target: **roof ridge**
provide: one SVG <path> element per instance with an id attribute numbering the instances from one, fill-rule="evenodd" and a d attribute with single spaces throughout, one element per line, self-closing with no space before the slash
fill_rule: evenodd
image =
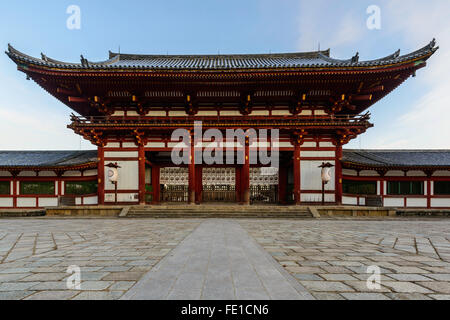
<path id="1" fill-rule="evenodd" d="M 116 53 L 109 50 L 109 55 L 110 59 L 117 57 L 120 57 L 120 60 L 139 59 L 137 58 L 146 59 L 151 58 L 156 59 L 160 58 L 181 59 L 191 58 L 192 59 L 221 59 L 229 57 L 236 58 L 246 58 L 250 59 L 261 58 L 287 58 L 291 57 L 304 58 L 317 58 L 319 54 L 329 58 L 330 53 L 330 49 L 326 50 L 319 51 L 301 52 L 270 53 L 255 53 L 247 54 L 243 53 L 229 54 L 174 54 L 170 55 L 158 54 L 138 54 Z"/>

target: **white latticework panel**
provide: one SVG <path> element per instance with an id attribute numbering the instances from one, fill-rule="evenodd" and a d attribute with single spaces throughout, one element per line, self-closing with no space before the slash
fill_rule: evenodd
<path id="1" fill-rule="evenodd" d="M 253 185 L 278 185 L 278 170 L 275 168 L 250 168 L 250 184 Z"/>
<path id="2" fill-rule="evenodd" d="M 188 168 L 168 167 L 164 168 L 161 168 L 160 177 L 160 183 L 164 185 L 188 185 L 188 176 L 189 178 Z"/>
<path id="3" fill-rule="evenodd" d="M 235 168 L 203 168 L 202 178 L 203 182 L 203 185 L 235 185 Z"/>

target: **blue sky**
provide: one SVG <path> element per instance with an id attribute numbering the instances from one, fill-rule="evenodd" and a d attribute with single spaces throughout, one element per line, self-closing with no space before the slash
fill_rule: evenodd
<path id="1" fill-rule="evenodd" d="M 351 0 L 329 1 L 269 0 L 230 0 L 114 1 L 75 1 L 51 0 L 43 1 L 22 0 L 11 2 L 2 1 L 0 5 L 0 46 L 6 50 L 8 42 L 29 55 L 38 56 L 42 52 L 55 59 L 67 61 L 79 61 L 80 54 L 93 61 L 106 60 L 108 50 L 132 53 L 178 54 L 211 53 L 258 53 L 308 51 L 331 47 L 331 55 L 338 58 L 349 58 L 359 51 L 361 59 L 372 59 L 387 55 L 400 48 L 405 53 L 418 49 L 436 37 L 441 49 L 429 62 L 428 67 L 419 71 L 416 78 L 411 78 L 393 93 L 370 109 L 375 127 L 347 146 L 355 148 L 433 148 L 450 149 L 450 101 L 447 95 L 450 90 L 450 24 L 447 20 L 450 12 L 450 1 L 392 0 L 377 1 Z M 6 55 L 2 54 L 0 60 L 0 150 L 65 149 L 93 148 L 92 146 L 66 128 L 71 110 L 49 95 L 18 71 Z M 68 30 L 65 23 L 69 16 L 66 12 L 68 5 L 78 5 L 81 9 L 81 30 Z M 369 30 L 365 24 L 369 16 L 365 11 L 370 4 L 381 8 L 381 30 Z"/>

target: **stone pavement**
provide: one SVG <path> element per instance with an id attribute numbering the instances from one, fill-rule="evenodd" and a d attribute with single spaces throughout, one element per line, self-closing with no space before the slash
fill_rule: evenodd
<path id="1" fill-rule="evenodd" d="M 450 220 L 418 220 L 390 219 L 383 221 L 357 219 L 353 220 L 266 221 L 256 223 L 245 221 L 241 222 L 242 226 L 288 271 L 318 299 L 450 299 Z M 381 271 L 381 286 L 379 290 L 369 290 L 366 283 L 371 273 L 367 272 L 369 266 L 378 266 Z"/>
<path id="2" fill-rule="evenodd" d="M 154 220 L 150 221 L 109 219 L 0 219 L 0 300 L 5 299 L 118 299 L 182 240 L 198 225 L 199 221 L 188 221 L 176 220 L 170 221 Z M 71 264 L 81 268 L 81 291 L 67 289 L 66 280 L 69 275 L 66 271 Z"/>
<path id="3" fill-rule="evenodd" d="M 272 299 L 277 300 L 287 300 L 314 299 L 311 295 L 286 272 L 265 252 L 254 241 L 236 222 L 223 220 L 209 220 L 204 222 L 171 253 L 167 256 L 146 275 L 129 291 L 125 294 L 124 299 L 182 299 L 229 300 L 236 299 L 243 300 L 247 299 L 262 300 Z"/>
<path id="4" fill-rule="evenodd" d="M 144 298 L 138 290 L 146 287 L 144 295 L 156 294 L 154 288 L 159 287 L 159 298 L 188 298 L 197 299 L 228 298 L 251 299 L 310 298 L 303 287 L 316 299 L 450 299 L 450 219 L 387 219 L 379 221 L 367 219 L 297 220 L 266 220 L 262 219 L 234 220 L 156 219 L 54 219 L 28 218 L 24 219 L 0 219 L 0 299 L 97 299 Z M 66 287 L 67 269 L 71 264 L 81 267 L 81 290 L 70 290 Z M 368 276 L 367 267 L 375 265 L 381 268 L 381 289 L 369 290 L 366 284 Z M 150 283 L 159 279 L 153 287 Z"/>

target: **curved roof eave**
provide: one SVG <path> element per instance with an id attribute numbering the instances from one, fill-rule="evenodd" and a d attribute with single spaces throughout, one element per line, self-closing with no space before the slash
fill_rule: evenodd
<path id="1" fill-rule="evenodd" d="M 328 68 L 365 67 L 381 67 L 401 63 L 420 58 L 427 59 L 438 49 L 434 38 L 430 43 L 420 49 L 405 55 L 400 56 L 399 50 L 392 54 L 380 59 L 365 61 L 359 61 L 359 53 L 347 60 L 340 60 L 329 57 L 329 49 L 324 51 L 297 53 L 263 54 L 211 55 L 140 55 L 109 53 L 109 60 L 101 62 L 90 62 L 81 55 L 81 63 L 69 63 L 52 59 L 43 54 L 41 59 L 32 57 L 21 52 L 9 45 L 6 54 L 18 64 L 22 63 L 37 66 L 73 70 L 150 70 L 193 70 L 197 71 L 220 70 L 224 69 L 228 70 L 281 69 L 308 68 Z"/>

